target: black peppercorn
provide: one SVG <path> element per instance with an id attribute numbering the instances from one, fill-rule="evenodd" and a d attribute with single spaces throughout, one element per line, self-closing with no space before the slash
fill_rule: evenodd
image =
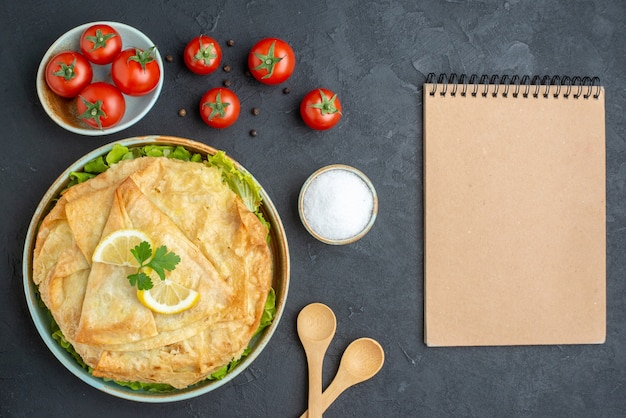
<path id="1" fill-rule="evenodd" d="M 252 129 L 249 133 L 251 137 L 256 137 L 258 134 L 256 130 Z"/>
<path id="2" fill-rule="evenodd" d="M 172 62 L 173 60 L 173 56 L 169 54 L 165 56 L 165 58 L 167 62 Z"/>
<path id="3" fill-rule="evenodd" d="M 283 90 L 283 94 L 287 95 L 288 94 L 290 93 L 290 89 L 286 87 Z"/>
<path id="4" fill-rule="evenodd" d="M 228 65 L 224 65 L 223 67 L 223 71 L 225 72 L 229 72 L 231 71 L 231 67 Z"/>
<path id="5" fill-rule="evenodd" d="M 226 87 L 230 87 L 231 83 L 231 81 L 227 79 L 223 81 L 223 86 Z"/>
<path id="6" fill-rule="evenodd" d="M 226 42 L 226 43 L 228 47 L 229 45 L 229 47 L 234 45 L 235 44 L 234 40 L 230 39 Z"/>
<path id="7" fill-rule="evenodd" d="M 258 116 L 260 113 L 260 109 L 256 107 L 254 108 L 253 108 L 251 112 L 254 116 Z"/>

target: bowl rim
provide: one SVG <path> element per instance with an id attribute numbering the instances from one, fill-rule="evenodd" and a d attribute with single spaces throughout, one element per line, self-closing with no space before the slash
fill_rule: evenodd
<path id="1" fill-rule="evenodd" d="M 271 224 L 270 233 L 270 248 L 272 256 L 272 285 L 276 293 L 276 311 L 273 322 L 250 342 L 254 347 L 248 356 L 221 380 L 203 381 L 187 388 L 165 393 L 156 393 L 132 389 L 92 376 L 63 348 L 53 338 L 50 331 L 50 315 L 46 307 L 42 307 L 36 293 L 37 286 L 32 282 L 32 266 L 33 252 L 39 225 L 52 206 L 54 200 L 68 183 L 70 172 L 82 169 L 87 162 L 110 151 L 114 145 L 119 144 L 126 146 L 157 145 L 180 145 L 192 151 L 199 152 L 205 155 L 214 154 L 219 150 L 194 140 L 170 136 L 153 135 L 151 136 L 133 137 L 112 142 L 102 146 L 84 155 L 63 171 L 47 190 L 38 204 L 29 224 L 24 244 L 22 263 L 23 286 L 28 309 L 35 326 L 45 344 L 57 359 L 73 374 L 81 380 L 96 389 L 114 396 L 128 400 L 149 403 L 160 403 L 187 400 L 210 392 L 231 381 L 248 367 L 260 354 L 269 342 L 279 324 L 286 305 L 290 276 L 290 264 L 289 251 L 286 233 L 278 212 L 264 188 L 241 164 L 227 155 L 238 170 L 250 175 L 261 188 L 262 201 L 261 210 L 267 221 Z"/>
<path id="2" fill-rule="evenodd" d="M 370 179 L 360 170 L 352 166 L 345 164 L 337 163 L 321 167 L 310 175 L 304 183 L 300 191 L 298 199 L 298 210 L 301 221 L 306 229 L 313 237 L 322 242 L 331 245 L 344 245 L 353 243 L 361 239 L 370 231 L 374 224 L 378 213 L 378 198 L 376 190 Z M 342 170 L 350 172 L 356 175 L 364 182 L 372 194 L 373 204 L 372 210 L 369 221 L 359 233 L 353 236 L 342 239 L 333 239 L 323 236 L 312 228 L 304 212 L 304 199 L 308 188 L 316 178 L 323 174 L 335 170 Z"/>
<path id="3" fill-rule="evenodd" d="M 139 30 L 131 26 L 124 23 L 111 21 L 92 21 L 94 22 L 85 23 L 69 30 L 56 39 L 46 51 L 43 56 L 38 67 L 36 79 L 36 89 L 39 101 L 45 112 L 56 124 L 69 131 L 78 134 L 88 136 L 100 136 L 107 135 L 119 132 L 132 126 L 141 120 L 152 108 L 158 99 L 162 90 L 164 79 L 164 67 L 162 58 L 158 48 L 154 48 L 154 53 L 155 59 L 159 65 L 161 72 L 161 76 L 155 89 L 148 93 L 150 98 L 146 106 L 138 112 L 136 116 L 124 122 L 105 129 L 83 128 L 66 123 L 58 116 L 48 104 L 44 92 L 47 88 L 45 78 L 45 69 L 50 59 L 57 53 L 62 52 L 65 48 L 60 48 L 76 35 L 79 39 L 83 31 L 93 25 L 101 24 L 110 26 L 119 31 L 120 30 L 130 32 L 148 45 L 156 45 L 149 37 Z M 130 96 L 124 95 L 127 102 Z"/>

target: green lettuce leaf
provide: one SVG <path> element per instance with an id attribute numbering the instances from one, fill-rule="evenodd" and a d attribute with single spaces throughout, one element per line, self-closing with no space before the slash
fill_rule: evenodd
<path id="1" fill-rule="evenodd" d="M 109 167 L 110 166 L 124 159 L 130 158 L 126 155 L 130 153 L 129 148 L 120 144 L 114 144 L 112 149 L 106 156 L 106 161 Z M 132 157 L 132 152 L 131 155 Z"/>
<path id="2" fill-rule="evenodd" d="M 88 180 L 96 176 L 94 174 L 86 172 L 71 172 L 69 175 L 69 179 L 68 188 L 76 184 L 78 184 Z"/>
<path id="3" fill-rule="evenodd" d="M 251 212 L 258 213 L 259 207 L 262 199 L 261 194 L 261 188 L 256 182 L 250 174 L 245 174 L 236 168 L 233 162 L 226 155 L 223 151 L 218 151 L 214 156 L 208 156 L 207 160 L 209 164 L 222 170 L 223 181 L 227 183 L 231 190 L 240 196 L 246 206 Z"/>
<path id="4" fill-rule="evenodd" d="M 105 171 L 109 168 L 108 164 L 102 156 L 99 156 L 86 164 L 84 168 L 85 173 L 97 174 L 101 173 Z"/>

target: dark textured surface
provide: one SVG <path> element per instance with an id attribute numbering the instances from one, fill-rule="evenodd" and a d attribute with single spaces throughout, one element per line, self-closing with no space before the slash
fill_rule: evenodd
<path id="1" fill-rule="evenodd" d="M 344 348 L 356 337 L 369 336 L 381 341 L 388 361 L 377 377 L 345 392 L 326 413 L 326 417 L 576 416 L 618 417 L 626 415 L 626 187 L 626 135 L 624 131 L 626 8 L 624 1 L 401 1 L 395 2 L 325 1 L 164 1 L 145 8 L 132 1 L 83 2 L 17 1 L 2 0 L 0 124 L 3 147 L 0 157 L 1 213 L 0 246 L 4 255 L 0 279 L 0 416 L 161 416 L 296 417 L 306 408 L 306 362 L 295 328 L 296 313 L 309 302 L 320 301 L 334 309 L 338 320 L 337 335 L 330 346 L 324 367 L 325 385 L 332 379 Z M 87 152 L 113 140 L 145 134 L 166 134 L 194 139 L 224 150 L 245 165 L 266 188 L 283 218 L 291 249 L 292 275 L 287 309 L 272 341 L 250 368 L 216 392 L 188 401 L 162 405 L 137 404 L 97 392 L 66 371 L 43 344 L 30 319 L 23 294 L 21 264 L 23 242 L 30 217 L 47 187 L 68 165 Z M 421 86 L 428 72 L 598 75 L 606 88 L 607 164 L 607 340 L 605 345 L 431 349 L 423 345 Z M 140 123 L 125 131 L 105 137 L 83 137 L 63 131 L 44 114 L 35 91 L 35 74 L 42 55 L 58 36 L 75 26 L 95 20 L 121 21 L 141 30 L 156 42 L 163 55 L 172 54 L 174 61 L 165 65 L 165 85 L 156 106 Z M 380 201 L 379 217 L 371 232 L 356 244 L 337 248 L 321 244 L 308 235 L 297 216 L 297 196 L 302 183 L 315 170 L 330 163 L 346 163 L 365 171 L 377 188 Z M 265 87 L 244 76 L 246 53 L 255 41 L 266 36 L 277 36 L 291 42 L 299 61 L 294 75 L 286 84 L 292 92 L 285 96 L 281 87 Z M 200 121 L 196 108 L 203 92 L 229 78 L 242 101 L 242 116 L 235 126 L 223 131 L 211 130 Z M 298 102 L 309 89 L 322 86 L 338 92 L 346 112 L 339 126 L 323 134 L 309 130 L 299 119 Z M 185 70 L 181 55 L 186 41 L 202 32 L 219 39 L 232 72 L 199 77 Z M 186 118 L 177 115 L 180 108 L 188 109 Z M 259 132 L 255 139 L 247 134 L 252 128 Z M 228 38 L 236 41 L 233 47 L 224 46 Z M 251 108 L 258 107 L 261 115 L 252 116 Z"/>

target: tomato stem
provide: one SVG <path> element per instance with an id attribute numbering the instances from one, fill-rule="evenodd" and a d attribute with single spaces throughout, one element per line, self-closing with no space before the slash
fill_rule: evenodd
<path id="1" fill-rule="evenodd" d="M 207 47 L 205 47 L 202 41 L 202 35 L 199 38 L 199 49 L 197 53 L 194 57 L 195 60 L 202 60 L 206 66 L 210 65 L 210 60 L 217 58 L 216 49 L 213 43 L 209 43 Z"/>
<path id="2" fill-rule="evenodd" d="M 87 109 L 78 117 L 84 119 L 90 119 L 94 120 L 97 124 L 99 129 L 102 129 L 101 118 L 107 118 L 106 113 L 102 110 L 103 100 L 98 100 L 93 103 L 80 96 L 80 98 L 85 105 Z"/>
<path id="3" fill-rule="evenodd" d="M 217 94 L 214 102 L 207 102 L 203 103 L 203 106 L 207 106 L 211 108 L 211 112 L 207 119 L 210 121 L 217 116 L 221 117 L 225 117 L 226 113 L 226 108 L 231 104 L 227 102 L 222 102 L 221 97 L 221 89 Z"/>
<path id="4" fill-rule="evenodd" d="M 146 65 L 155 59 L 151 55 L 156 46 L 153 46 L 143 52 L 140 48 L 135 48 L 135 55 L 130 56 L 127 60 L 127 62 L 134 61 L 140 64 L 140 65 L 145 72 L 146 68 Z"/>
<path id="5" fill-rule="evenodd" d="M 268 73 L 262 77 L 264 79 L 269 78 L 273 75 L 274 69 L 277 63 L 281 61 L 285 57 L 275 57 L 275 40 L 270 46 L 267 55 L 260 54 L 255 52 L 254 56 L 255 55 L 262 63 L 255 67 L 254 70 L 260 70 L 265 69 Z"/>
<path id="6" fill-rule="evenodd" d="M 69 81 L 75 77 L 76 77 L 75 68 L 75 67 L 77 60 L 75 56 L 73 62 L 69 65 L 68 65 L 63 62 L 59 62 L 60 69 L 57 71 L 52 74 L 56 76 L 62 77 L 67 81 Z"/>
<path id="7" fill-rule="evenodd" d="M 95 36 L 86 36 L 86 39 L 92 42 L 93 46 L 91 50 L 94 51 L 99 48 L 105 48 L 108 40 L 116 36 L 116 34 L 112 33 L 104 35 L 101 29 L 97 29 Z"/>
<path id="8" fill-rule="evenodd" d="M 314 104 L 309 105 L 309 107 L 319 109 L 323 115 L 338 113 L 341 114 L 339 110 L 335 105 L 335 101 L 337 98 L 337 94 L 334 94 L 329 100 L 321 89 L 317 91 L 319 91 L 322 102 Z"/>

